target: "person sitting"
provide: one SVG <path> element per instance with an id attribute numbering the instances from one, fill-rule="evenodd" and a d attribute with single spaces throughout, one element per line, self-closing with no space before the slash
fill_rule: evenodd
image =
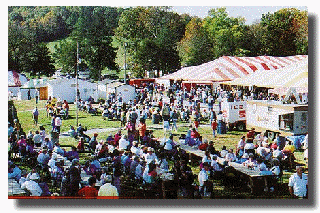
<path id="1" fill-rule="evenodd" d="M 247 134 L 247 138 L 249 138 L 253 139 L 255 135 L 255 128 L 251 128 L 251 129 Z"/>
<path id="2" fill-rule="evenodd" d="M 61 148 L 59 143 L 56 143 L 54 147 L 53 152 L 54 152 L 61 155 L 62 156 L 66 155 L 65 154 L 65 151 Z"/>
<path id="3" fill-rule="evenodd" d="M 221 151 L 220 152 L 220 156 L 221 158 L 225 158 L 226 154 L 227 156 L 228 151 L 226 150 L 226 146 L 223 146 Z"/>
<path id="4" fill-rule="evenodd" d="M 80 137 L 80 139 L 77 146 L 77 150 L 81 152 L 85 151 L 85 142 L 83 137 Z"/>
<path id="5" fill-rule="evenodd" d="M 199 150 L 206 151 L 208 147 L 208 143 L 207 139 L 204 139 L 203 143 L 201 143 L 198 147 Z"/>
<path id="6" fill-rule="evenodd" d="M 11 179 L 16 179 L 14 180 L 19 181 L 21 177 L 21 172 L 20 168 L 15 164 L 13 163 L 10 165 L 9 166 L 8 178 Z"/>
<path id="7" fill-rule="evenodd" d="M 197 132 L 195 128 L 192 128 L 191 134 L 191 138 L 197 139 L 200 138 L 200 134 Z"/>
<path id="8" fill-rule="evenodd" d="M 48 164 L 50 157 L 48 153 L 47 154 L 47 149 L 43 148 L 41 152 L 41 154 L 40 152 L 37 158 L 37 161 L 39 165 L 43 166 Z"/>
<path id="9" fill-rule="evenodd" d="M 88 186 L 86 186 L 82 188 L 78 191 L 78 195 L 81 197 L 92 198 L 96 198 L 98 195 L 98 191 L 95 187 L 96 182 L 96 178 L 94 177 L 90 177 L 88 181 Z"/>
<path id="10" fill-rule="evenodd" d="M 199 187 L 199 192 L 201 196 L 207 196 L 212 193 L 212 184 L 209 180 L 209 165 L 207 162 L 203 164 L 203 167 L 198 175 Z"/>
<path id="11" fill-rule="evenodd" d="M 225 160 L 228 162 L 233 162 L 237 160 L 236 156 L 233 151 L 233 149 L 229 149 L 227 154 L 225 156 Z"/>
<path id="12" fill-rule="evenodd" d="M 67 159 L 71 161 L 74 159 L 79 159 L 79 155 L 77 151 L 77 148 L 73 146 L 71 151 L 68 151 L 66 154 Z"/>
<path id="13" fill-rule="evenodd" d="M 212 175 L 214 179 L 218 179 L 220 178 L 222 174 L 222 170 L 223 170 L 220 165 L 217 161 L 217 157 L 218 159 L 217 155 L 213 155 L 212 157 L 211 164 L 211 169 L 213 174 Z"/>
<path id="14" fill-rule="evenodd" d="M 77 134 L 73 126 L 70 126 L 70 130 L 68 131 L 68 135 L 73 138 L 76 138 L 77 136 Z"/>
<path id="15" fill-rule="evenodd" d="M 35 173 L 28 178 L 30 179 L 26 181 L 21 185 L 21 189 L 23 189 L 27 190 L 30 194 L 30 196 L 41 196 L 42 192 L 43 192 L 41 188 L 38 183 L 39 179 L 39 175 L 38 177 Z"/>
<path id="16" fill-rule="evenodd" d="M 94 133 L 93 136 L 89 142 L 89 147 L 90 151 L 94 153 L 95 150 L 98 143 L 97 140 L 98 133 Z"/>
<path id="17" fill-rule="evenodd" d="M 254 159 L 254 155 L 251 153 L 249 153 L 249 159 L 244 162 L 243 163 L 244 166 L 250 169 L 253 169 L 256 165 L 256 161 Z"/>
<path id="18" fill-rule="evenodd" d="M 117 198 L 119 195 L 117 188 L 111 184 L 112 180 L 112 176 L 111 175 L 107 175 L 104 179 L 105 184 L 100 187 L 98 192 L 98 196 L 104 196 L 109 198 L 113 197 L 111 198 Z"/>
<path id="19" fill-rule="evenodd" d="M 251 153 L 255 154 L 255 145 L 253 144 L 253 140 L 250 138 L 248 138 L 244 147 L 245 152 L 247 153 Z"/>
<path id="20" fill-rule="evenodd" d="M 217 152 L 214 146 L 214 142 L 212 141 L 210 141 L 207 148 L 207 151 L 209 151 L 211 155 L 218 155 L 219 154 L 218 150 Z"/>

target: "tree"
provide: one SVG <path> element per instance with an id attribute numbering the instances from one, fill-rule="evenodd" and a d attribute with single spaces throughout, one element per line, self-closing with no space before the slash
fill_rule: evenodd
<path id="1" fill-rule="evenodd" d="M 213 59 L 213 45 L 214 47 L 213 41 L 209 38 L 207 33 L 203 27 L 202 19 L 198 18 L 193 18 L 186 26 L 185 34 L 183 38 L 178 45 L 179 55 L 181 59 L 182 66 L 193 66 L 201 64 L 209 61 Z"/>
<path id="2" fill-rule="evenodd" d="M 270 55 L 279 56 L 285 56 L 299 54 L 307 54 L 308 50 L 308 26 L 307 15 L 306 11 L 301 12 L 297 9 L 293 8 L 284 8 L 274 13 L 270 13 L 263 15 L 261 20 L 261 24 L 265 32 L 263 39 L 264 44 L 266 48 L 266 54 Z"/>
<path id="3" fill-rule="evenodd" d="M 35 37 L 35 32 L 31 29 L 26 26 L 22 26 L 17 22 L 9 22 L 8 39 L 8 68 L 12 70 L 20 71 L 28 73 L 32 76 L 39 75 L 43 74 L 48 76 L 52 74 L 54 70 L 53 62 L 48 49 L 44 43 L 40 43 L 36 41 Z"/>
<path id="4" fill-rule="evenodd" d="M 229 17 L 227 11 L 226 13 L 226 8 L 219 8 L 215 9 L 211 9 L 209 12 L 209 16 L 203 20 L 203 26 L 206 30 L 210 39 L 214 42 L 213 50 L 214 58 L 217 58 L 224 55 L 230 55 L 234 56 L 237 55 L 241 56 L 241 55 L 245 54 L 246 50 L 241 47 L 241 39 L 243 35 L 244 29 L 244 18 L 237 18 Z"/>
<path id="5" fill-rule="evenodd" d="M 116 53 L 116 49 L 112 45 L 112 37 L 114 34 L 114 28 L 117 27 L 117 22 L 119 14 L 117 8 L 107 7 L 81 7 L 80 17 L 79 18 L 75 28 L 74 35 L 80 40 L 83 47 L 82 50 L 82 54 L 89 67 L 91 72 L 90 74 L 92 78 L 101 80 L 101 71 L 106 67 L 109 69 L 114 70 L 118 69 L 115 62 Z"/>
<path id="6" fill-rule="evenodd" d="M 119 25 L 116 31 L 116 36 L 121 44 L 128 43 L 127 51 L 128 55 L 128 61 L 130 61 L 135 75 L 139 76 L 143 75 L 144 71 L 151 70 L 161 71 L 164 73 L 172 72 L 180 68 L 180 62 L 177 48 L 177 44 L 183 37 L 185 25 L 185 21 L 177 14 L 172 12 L 168 12 L 168 8 L 164 7 L 136 7 L 124 10 L 119 20 Z"/>
<path id="7" fill-rule="evenodd" d="M 73 15 L 70 22 L 75 22 L 72 33 L 70 34 L 68 39 L 61 40 L 59 45 L 55 46 L 56 50 L 55 59 L 65 72 L 73 73 L 76 69 L 77 61 L 76 62 L 77 54 L 77 41 L 79 45 L 79 51 L 81 58 L 81 63 L 79 69 L 82 70 L 89 67 L 90 73 L 90 77 L 97 80 L 101 80 L 101 71 L 106 68 L 114 70 L 118 69 L 115 62 L 116 50 L 112 45 L 112 37 L 114 34 L 114 29 L 117 25 L 117 20 L 120 12 L 117 8 L 107 7 L 93 7 L 75 7 L 71 9 L 72 13 L 77 13 L 77 15 Z M 77 17 L 77 20 L 72 20 Z"/>

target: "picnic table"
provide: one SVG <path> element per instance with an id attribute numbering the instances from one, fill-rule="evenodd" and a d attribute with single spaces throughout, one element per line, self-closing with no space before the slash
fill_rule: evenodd
<path id="1" fill-rule="evenodd" d="M 264 184 L 266 180 L 265 178 L 276 178 L 277 176 L 271 173 L 267 172 L 262 172 L 256 169 L 250 169 L 245 166 L 242 164 L 234 162 L 229 162 L 228 165 L 232 167 L 237 171 L 244 175 L 247 179 L 247 184 L 252 194 L 259 191 L 259 190 L 264 188 Z M 263 182 L 263 186 L 262 184 Z"/>
<path id="2" fill-rule="evenodd" d="M 25 190 L 21 189 L 20 184 L 14 179 L 8 179 L 8 196 L 23 196 L 27 194 Z"/>

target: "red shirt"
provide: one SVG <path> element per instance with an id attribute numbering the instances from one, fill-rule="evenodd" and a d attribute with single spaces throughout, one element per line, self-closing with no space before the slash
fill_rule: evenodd
<path id="1" fill-rule="evenodd" d="M 96 188 L 89 186 L 85 186 L 85 187 L 79 190 L 78 193 L 79 196 L 84 197 L 90 198 L 97 197 L 98 195 L 98 190 Z"/>
<path id="2" fill-rule="evenodd" d="M 211 126 L 212 128 L 212 130 L 216 130 L 217 126 L 217 122 L 212 122 Z"/>

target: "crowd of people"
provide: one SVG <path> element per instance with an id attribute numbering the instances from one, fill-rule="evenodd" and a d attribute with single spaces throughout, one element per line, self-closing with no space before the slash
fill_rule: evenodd
<path id="1" fill-rule="evenodd" d="M 222 180 L 225 186 L 239 186 L 239 174 L 230 167 L 228 162 L 235 162 L 243 165 L 247 168 L 260 171 L 265 174 L 281 177 L 282 171 L 295 169 L 294 148 L 290 141 L 285 142 L 279 137 L 271 142 L 267 134 L 256 134 L 253 128 L 247 135 L 242 136 L 237 147 L 224 147 L 220 150 L 216 149 L 213 141 L 209 141 L 199 133 L 199 124 L 203 121 L 208 121 L 212 129 L 212 136 L 215 137 L 218 123 L 222 121 L 221 111 L 216 112 L 215 103 L 220 103 L 223 98 L 240 100 L 247 96 L 242 91 L 230 92 L 224 91 L 220 88 L 213 90 L 208 87 L 193 88 L 189 91 L 183 90 L 179 83 L 175 83 L 167 89 L 162 85 L 148 84 L 138 90 L 137 98 L 125 104 L 120 97 L 110 93 L 106 101 L 100 103 L 97 109 L 92 106 L 93 100 L 84 101 L 80 99 L 77 104 L 79 109 L 92 113 L 97 113 L 100 108 L 102 116 L 108 119 L 121 121 L 121 127 L 117 133 L 111 134 L 106 138 L 99 138 L 99 134 L 95 133 L 91 138 L 85 134 L 86 128 L 80 124 L 75 128 L 70 126 L 69 135 L 78 140 L 78 145 L 73 147 L 68 151 L 60 146 L 59 139 L 49 135 L 42 125 L 37 132 L 30 132 L 26 136 L 18 130 L 22 127 L 17 120 L 8 126 L 9 150 L 9 177 L 14 179 L 21 184 L 21 188 L 26 190 L 27 194 L 33 196 L 67 196 L 93 198 L 99 196 L 116 196 L 125 197 L 134 192 L 135 197 L 174 198 L 181 197 L 188 198 L 215 197 L 213 180 Z M 67 101 L 59 102 L 54 98 L 47 101 L 47 116 L 52 118 L 52 128 L 50 132 L 55 132 L 59 136 L 63 118 L 67 118 L 69 107 Z M 191 169 L 190 156 L 180 145 L 186 145 L 204 151 L 205 155 L 196 166 L 201 171 L 197 174 Z M 154 138 L 152 131 L 148 130 L 146 123 L 147 118 L 155 124 L 163 123 L 163 129 L 169 133 L 160 139 Z M 186 122 L 190 129 L 176 141 L 170 132 L 178 130 L 177 121 Z M 306 193 L 296 193 L 300 188 L 295 185 L 299 179 L 295 176 L 290 179 L 289 185 L 291 196 L 306 197 Z M 265 191 L 272 193 L 277 184 L 273 181 L 265 180 Z M 32 169 L 28 172 L 15 162 L 16 158 L 27 163 Z M 84 152 L 91 154 L 85 160 L 78 157 Z M 307 184 L 306 178 L 303 173 L 303 184 Z M 298 169 L 296 174 L 301 177 L 302 172 Z M 82 173 L 90 177 L 87 181 Z"/>

